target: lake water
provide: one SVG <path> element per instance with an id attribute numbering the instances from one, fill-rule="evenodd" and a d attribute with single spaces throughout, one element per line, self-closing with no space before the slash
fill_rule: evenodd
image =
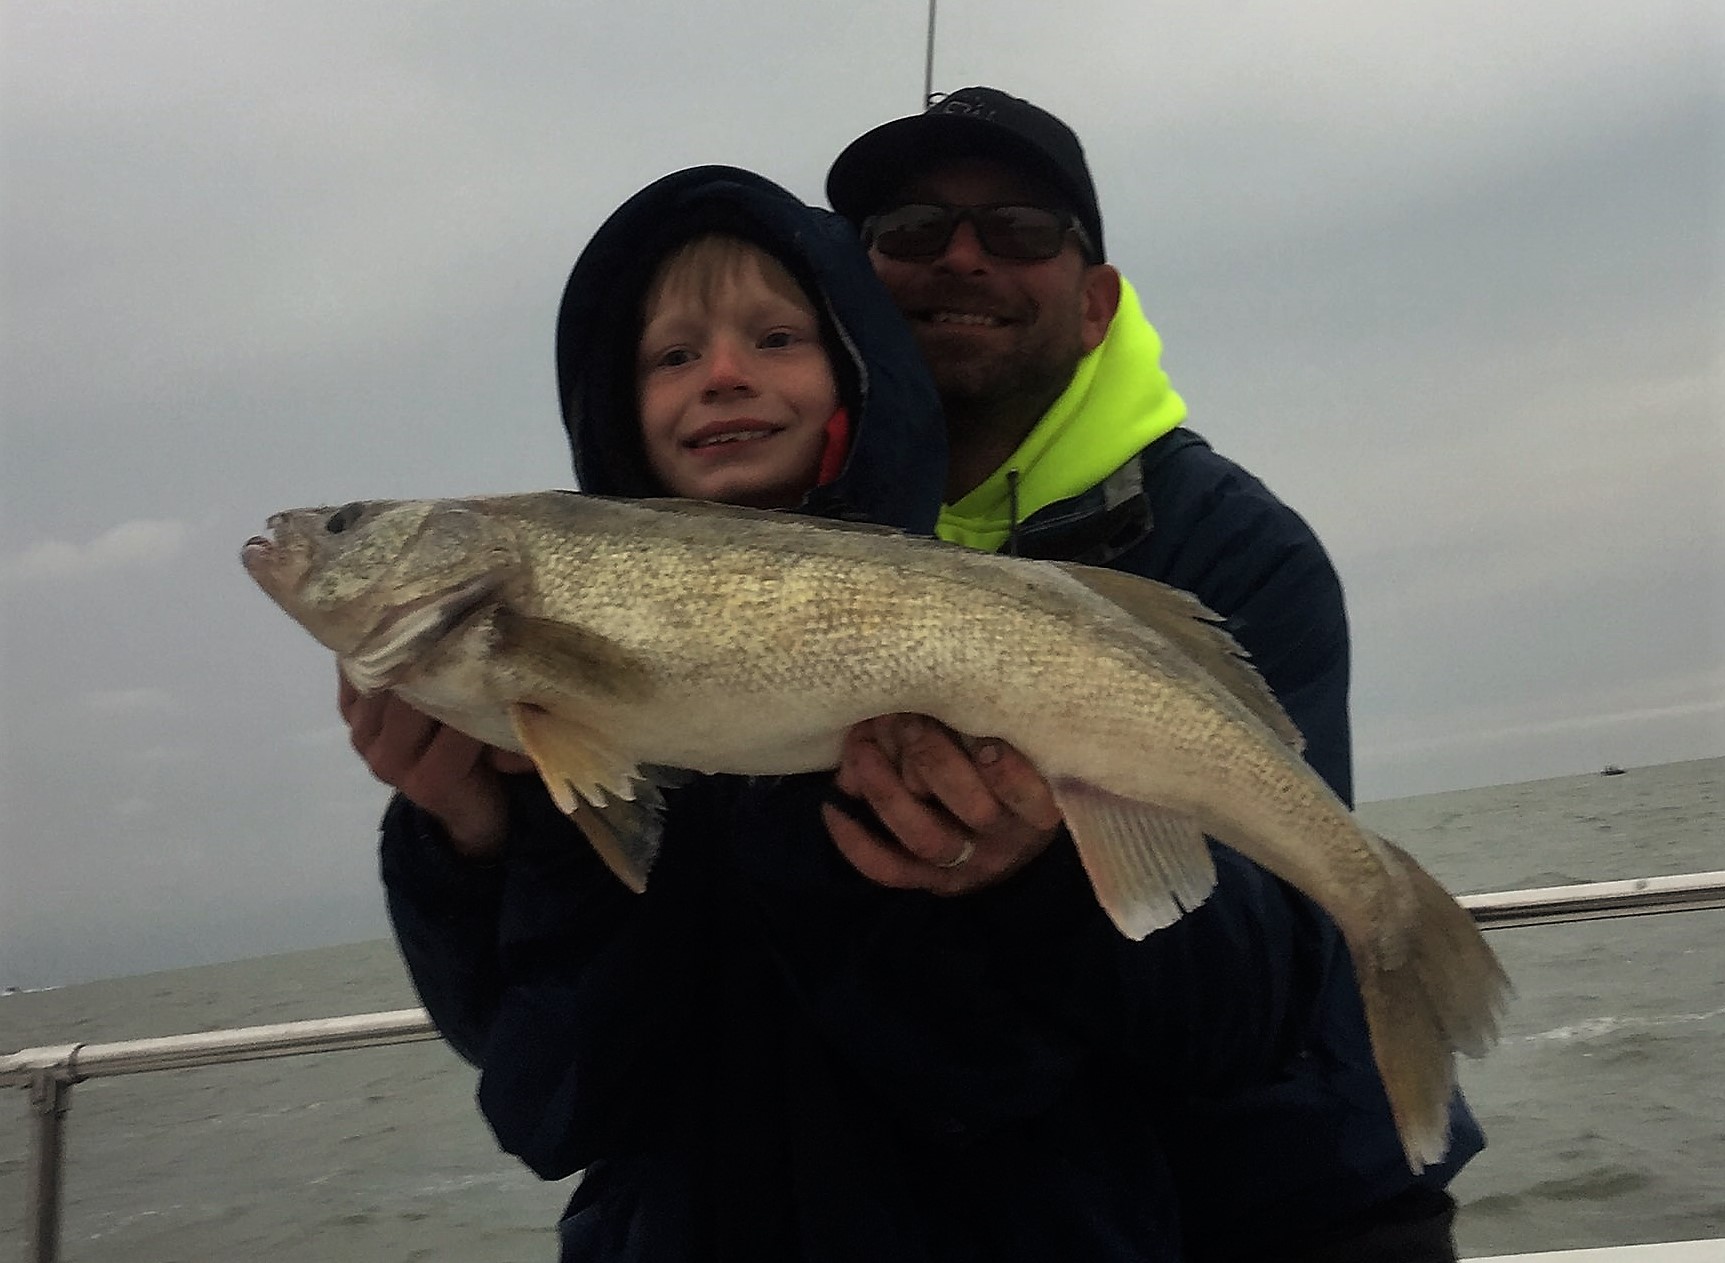
<path id="1" fill-rule="evenodd" d="M 64 1263 L 184 1263 L 252 1257 L 288 1263 L 394 1263 L 414 1260 L 546 1263 L 557 1253 L 551 1227 L 569 1188 L 544 1184 L 496 1149 L 472 1102 L 472 1071 L 439 1043 L 421 1044 L 90 1081 L 71 1093 L 63 1235 Z M 1518 989 L 1499 1049 L 1461 1072 L 1492 1143 L 1456 1183 L 1464 1255 L 1725 1236 L 1725 912 L 1704 912 L 1493 932 L 1493 941 Z M 1725 758 L 1368 804 L 1361 816 L 1409 849 L 1457 893 L 1725 869 Z M 417 1003 L 390 943 L 367 943 L 0 997 L 0 1052 L 44 1044 L 116 1040 L 409 1007 Z M 23 1091 L 0 1101 L 0 1256 L 17 1254 L 23 1235 L 28 1111 Z"/>

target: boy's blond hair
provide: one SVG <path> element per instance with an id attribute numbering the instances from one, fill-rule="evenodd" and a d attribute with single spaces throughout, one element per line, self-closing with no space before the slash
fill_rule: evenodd
<path id="1" fill-rule="evenodd" d="M 774 294 L 813 314 L 814 304 L 786 267 L 771 253 L 739 237 L 713 233 L 691 239 L 669 252 L 661 261 L 645 291 L 641 309 L 648 320 L 667 298 L 690 299 L 702 309 L 710 308 L 721 289 L 737 283 L 753 269 Z"/>

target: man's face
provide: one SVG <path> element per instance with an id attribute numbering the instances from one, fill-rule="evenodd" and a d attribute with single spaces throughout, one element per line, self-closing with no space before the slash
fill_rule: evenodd
<path id="1" fill-rule="evenodd" d="M 871 247 L 874 268 L 908 319 L 947 408 L 979 408 L 1031 399 L 1044 408 L 1066 387 L 1079 360 L 1102 341 L 1114 311 L 1111 267 L 1087 264 L 1072 236 L 1058 255 L 1045 261 L 999 258 L 985 251 L 972 222 L 960 222 L 943 252 L 933 258 L 894 259 Z M 1015 204 L 1056 208 L 1060 203 L 1043 183 L 994 160 L 964 159 L 938 165 L 910 180 L 888 207 L 913 203 L 965 206 Z"/>

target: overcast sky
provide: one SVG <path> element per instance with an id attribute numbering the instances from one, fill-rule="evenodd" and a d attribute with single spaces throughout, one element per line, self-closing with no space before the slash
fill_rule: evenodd
<path id="1" fill-rule="evenodd" d="M 0 985 L 42 985 L 382 935 L 373 828 L 384 795 L 346 748 L 329 657 L 251 586 L 236 552 L 274 509 L 355 499 L 526 490 L 570 484 L 552 381 L 553 316 L 569 266 L 605 214 L 649 179 L 700 161 L 750 166 L 819 202 L 826 165 L 848 139 L 920 102 L 926 12 L 919 0 L 558 3 L 36 4 L 0 1 L 0 222 L 4 235 L 4 366 L 0 470 Z M 1074 125 L 1090 152 L 1115 261 L 1138 286 L 1197 429 L 1264 478 L 1318 527 L 1346 581 L 1354 630 L 1357 759 L 1363 800 L 1725 753 L 1725 31 L 1708 0 L 1206 2 L 947 0 L 940 9 L 935 88 L 991 83 L 1043 103 Z"/>

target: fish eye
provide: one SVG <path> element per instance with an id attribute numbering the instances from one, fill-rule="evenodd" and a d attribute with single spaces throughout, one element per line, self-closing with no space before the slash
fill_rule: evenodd
<path id="1" fill-rule="evenodd" d="M 332 534 L 340 534 L 356 523 L 362 514 L 364 505 L 359 502 L 353 502 L 337 510 L 325 523 L 326 532 Z"/>

